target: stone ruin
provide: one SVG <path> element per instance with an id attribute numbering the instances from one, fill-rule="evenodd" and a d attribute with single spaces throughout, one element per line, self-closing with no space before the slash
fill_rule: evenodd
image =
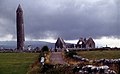
<path id="1" fill-rule="evenodd" d="M 78 44 L 73 44 L 65 43 L 63 39 L 59 37 L 56 42 L 55 45 L 55 49 L 59 49 L 68 48 L 95 48 L 95 44 L 94 40 L 90 37 L 89 39 L 83 38 L 85 39 L 81 38 L 80 38 L 78 42 L 76 43 Z"/>
<path id="2" fill-rule="evenodd" d="M 77 48 L 95 48 L 95 44 L 94 40 L 90 37 L 87 41 L 86 38 L 82 39 L 84 38 L 79 38 L 81 39 L 77 42 L 76 47 Z"/>
<path id="3" fill-rule="evenodd" d="M 56 42 L 55 45 L 55 49 L 58 49 L 61 48 L 59 49 L 66 48 L 66 44 L 63 39 L 59 37 Z"/>

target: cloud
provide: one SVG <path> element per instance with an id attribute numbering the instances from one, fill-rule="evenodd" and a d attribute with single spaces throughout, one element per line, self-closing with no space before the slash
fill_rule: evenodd
<path id="1" fill-rule="evenodd" d="M 35 0 L 37 1 L 29 0 L 20 1 L 14 0 L 10 1 L 6 0 L 0 0 L 0 36 L 8 35 L 9 34 L 13 35 L 13 38 L 16 38 L 16 31 L 15 14 L 18 4 L 20 3 L 23 9 L 24 13 L 24 18 L 25 34 L 26 38 L 33 39 L 43 39 L 51 37 L 52 38 L 56 38 L 60 36 L 61 37 L 65 39 L 77 39 L 81 37 L 91 37 L 96 38 L 104 36 L 111 36 L 120 37 L 120 32 L 119 34 L 120 29 L 118 28 L 120 28 L 119 23 L 120 25 L 119 19 L 120 19 L 119 7 L 119 3 L 118 5 L 119 0 L 76 0 Z"/>
<path id="2" fill-rule="evenodd" d="M 120 39 L 119 38 L 111 37 L 103 37 L 99 39 L 95 39 L 95 42 L 98 47 L 107 47 L 105 46 L 112 47 L 120 47 Z"/>

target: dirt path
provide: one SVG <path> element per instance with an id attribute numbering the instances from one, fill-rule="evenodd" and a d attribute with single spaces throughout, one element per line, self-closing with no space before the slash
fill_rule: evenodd
<path id="1" fill-rule="evenodd" d="M 51 59 L 51 64 L 65 64 L 67 63 L 63 60 L 62 53 L 60 52 L 52 52 L 51 54 L 50 61 Z"/>

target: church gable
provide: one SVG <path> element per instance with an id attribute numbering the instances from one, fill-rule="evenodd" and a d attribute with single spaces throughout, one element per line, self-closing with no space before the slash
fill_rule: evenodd
<path id="1" fill-rule="evenodd" d="M 86 48 L 95 48 L 95 43 L 92 38 L 89 38 L 86 43 Z"/>
<path id="2" fill-rule="evenodd" d="M 56 42 L 55 45 L 55 49 L 58 48 L 65 48 L 66 46 L 66 45 L 63 39 L 59 37 Z"/>

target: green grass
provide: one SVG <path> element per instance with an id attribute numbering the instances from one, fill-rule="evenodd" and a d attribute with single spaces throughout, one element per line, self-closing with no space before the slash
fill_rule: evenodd
<path id="1" fill-rule="evenodd" d="M 26 74 L 28 70 L 30 64 L 32 64 L 37 58 L 39 54 L 37 53 L 0 53 L 0 74 Z"/>
<path id="2" fill-rule="evenodd" d="M 76 53 L 80 56 L 90 59 L 103 59 L 101 58 L 108 59 L 116 59 L 120 58 L 120 51 L 79 51 Z"/>

